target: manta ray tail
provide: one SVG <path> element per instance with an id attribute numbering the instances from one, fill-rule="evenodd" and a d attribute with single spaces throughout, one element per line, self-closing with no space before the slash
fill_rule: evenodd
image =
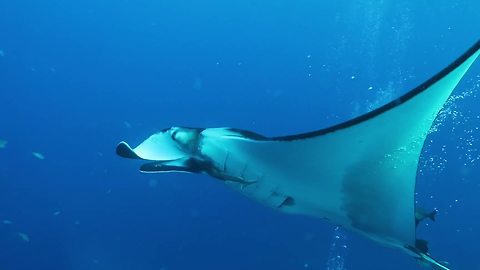
<path id="1" fill-rule="evenodd" d="M 433 258 L 427 253 L 420 252 L 418 253 L 419 257 L 418 259 L 421 264 L 426 264 L 424 265 L 429 266 L 432 268 L 436 270 L 450 270 L 448 263 L 443 261 L 441 262 Z"/>

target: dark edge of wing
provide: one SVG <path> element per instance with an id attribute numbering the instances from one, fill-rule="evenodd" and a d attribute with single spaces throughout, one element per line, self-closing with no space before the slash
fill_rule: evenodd
<path id="1" fill-rule="evenodd" d="M 242 136 L 250 139 L 257 140 L 268 140 L 268 138 L 264 136 L 257 133 L 251 131 L 234 128 L 229 128 L 227 129 L 231 131 L 237 133 Z"/>
<path id="2" fill-rule="evenodd" d="M 480 49 L 480 39 L 472 46 L 466 52 L 445 68 L 429 79 L 415 88 L 398 98 L 372 111 L 342 123 L 331 126 L 330 127 L 310 132 L 293 135 L 281 136 L 268 138 L 265 140 L 284 141 L 288 141 L 304 139 L 319 136 L 352 126 L 375 117 L 409 100 L 424 91 L 447 75 L 459 66 L 471 56 Z M 258 136 L 257 138 L 250 138 L 253 140 L 259 140 Z"/>

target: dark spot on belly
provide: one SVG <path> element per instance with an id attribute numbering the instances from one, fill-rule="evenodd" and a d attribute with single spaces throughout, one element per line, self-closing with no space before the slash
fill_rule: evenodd
<path id="1" fill-rule="evenodd" d="M 293 197 L 287 196 L 285 199 L 278 207 L 279 208 L 291 206 L 294 206 L 295 205 L 295 201 Z"/>
<path id="2" fill-rule="evenodd" d="M 389 187 L 390 183 L 388 179 L 383 179 L 378 175 L 377 166 L 375 166 L 376 159 L 371 159 L 366 159 L 362 162 L 352 165 L 344 176 L 342 183 L 342 190 L 343 196 L 342 205 L 342 209 L 346 211 L 347 216 L 350 220 L 353 227 L 366 232 L 381 234 L 383 230 L 388 231 L 392 225 L 389 213 L 394 207 L 391 203 L 390 194 L 394 188 L 394 184 L 390 190 Z"/>

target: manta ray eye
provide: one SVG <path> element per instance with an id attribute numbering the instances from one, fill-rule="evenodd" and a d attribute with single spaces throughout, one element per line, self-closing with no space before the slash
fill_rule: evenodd
<path id="1" fill-rule="evenodd" d="M 172 128 L 171 132 L 171 136 L 174 141 L 178 140 L 177 139 L 178 129 L 175 128 L 175 129 Z"/>
<path id="2" fill-rule="evenodd" d="M 177 143 L 183 147 L 188 146 L 190 146 L 195 143 L 198 133 L 195 129 L 176 127 L 174 127 L 170 129 L 170 135 L 173 140 Z"/>
<path id="3" fill-rule="evenodd" d="M 188 130 L 183 129 L 185 128 L 177 127 L 171 127 L 169 131 L 171 138 L 175 141 L 181 143 L 185 143 L 186 137 L 188 137 Z"/>

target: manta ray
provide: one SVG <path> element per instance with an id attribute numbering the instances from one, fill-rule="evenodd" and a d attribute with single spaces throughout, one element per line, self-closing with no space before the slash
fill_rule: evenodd
<path id="1" fill-rule="evenodd" d="M 270 207 L 286 213 L 307 215 L 327 220 L 336 225 L 358 233 L 386 246 L 398 248 L 436 269 L 449 270 L 448 265 L 431 257 L 426 241 L 416 237 L 416 224 L 415 187 L 419 160 L 427 135 L 442 107 L 480 53 L 480 39 L 461 56 L 434 76 L 400 97 L 374 110 L 345 122 L 315 131 L 287 136 L 267 137 L 251 131 L 227 127 L 213 128 L 170 127 L 152 135 L 135 148 L 131 148 L 125 141 L 117 144 L 116 153 L 121 157 L 146 161 L 139 170 L 146 173 L 180 172 L 208 174 L 248 197 Z"/>

